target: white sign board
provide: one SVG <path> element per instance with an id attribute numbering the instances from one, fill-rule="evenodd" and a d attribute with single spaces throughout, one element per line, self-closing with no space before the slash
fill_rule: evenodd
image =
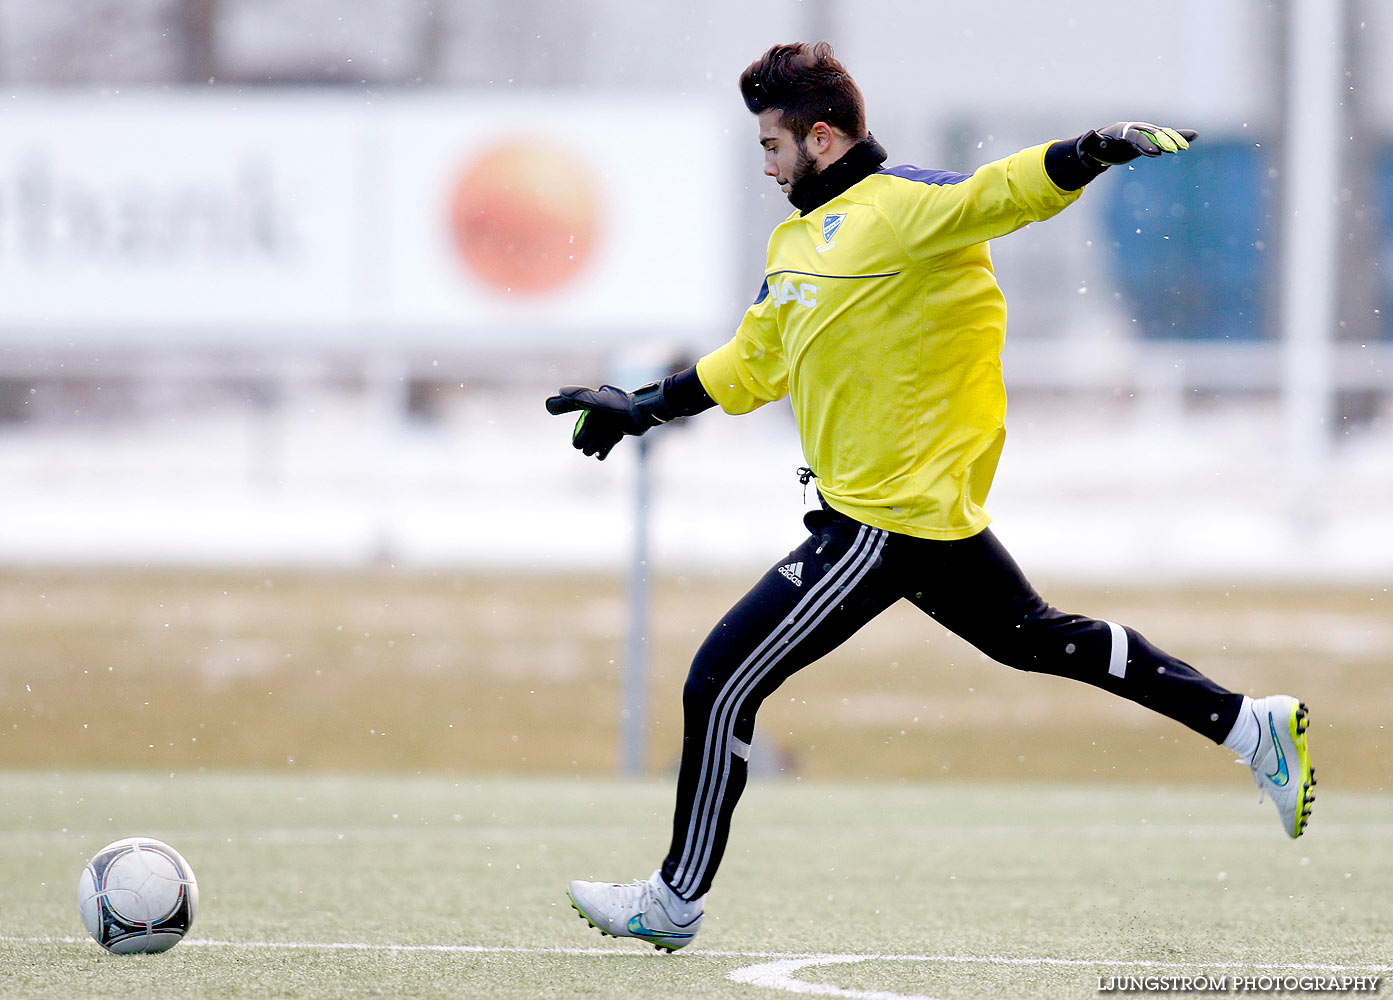
<path id="1" fill-rule="evenodd" d="M 0 150 L 0 325 L 4 327 L 117 327 L 341 324 L 352 320 L 352 300 L 344 294 L 354 275 L 355 148 L 352 117 L 336 104 L 290 110 L 271 100 L 71 99 L 16 99 L 0 118 L 5 140 Z"/>
<path id="2" fill-rule="evenodd" d="M 380 139 L 387 179 L 385 316 L 408 323 L 440 324 L 497 335 L 519 335 L 537 327 L 591 332 L 604 328 L 701 330 L 726 320 L 731 203 L 724 143 L 715 114 L 686 109 L 675 118 L 662 102 L 616 106 L 537 101 L 484 104 L 442 99 L 396 107 L 389 113 Z"/>
<path id="3" fill-rule="evenodd" d="M 81 98 L 19 95 L 0 111 L 0 342 L 137 338 L 162 331 L 190 341 L 277 337 L 338 344 L 535 342 L 577 337 L 603 345 L 649 331 L 703 333 L 728 322 L 733 188 L 728 174 L 730 153 L 717 113 L 704 104 L 679 100 L 582 101 L 569 97 L 493 98 L 463 91 L 365 102 L 361 97 L 283 95 L 272 92 L 244 96 L 152 95 Z"/>

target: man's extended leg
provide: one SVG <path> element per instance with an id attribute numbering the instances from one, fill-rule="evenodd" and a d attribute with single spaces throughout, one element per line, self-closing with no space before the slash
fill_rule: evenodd
<path id="1" fill-rule="evenodd" d="M 1081 680 L 1137 702 L 1178 721 L 1220 743 L 1231 729 L 1242 705 L 1242 695 L 1229 692 L 1187 664 L 1158 649 L 1133 629 L 1111 622 L 1058 611 L 1043 600 L 990 529 L 972 537 L 952 542 L 923 541 L 912 548 L 919 565 L 912 577 L 914 589 L 906 595 L 916 605 L 996 661 L 1024 670 L 1049 673 Z"/>
<path id="2" fill-rule="evenodd" d="M 1059 612 L 1042 599 L 989 529 L 967 539 L 949 542 L 924 541 L 895 549 L 896 556 L 909 552 L 916 563 L 906 578 L 915 582 L 906 597 L 950 629 L 999 662 L 1024 670 L 1049 673 L 1081 680 L 1148 707 L 1242 753 L 1251 766 L 1256 784 L 1275 799 L 1286 832 L 1295 838 L 1303 831 L 1315 784 L 1305 740 L 1306 708 L 1288 695 L 1254 701 L 1222 687 L 1191 666 L 1155 646 L 1135 630 L 1117 623 Z M 1285 771 L 1268 763 L 1292 758 Z"/>

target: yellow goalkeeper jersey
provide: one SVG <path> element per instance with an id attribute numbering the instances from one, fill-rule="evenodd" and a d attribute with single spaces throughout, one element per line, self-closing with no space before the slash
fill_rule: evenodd
<path id="1" fill-rule="evenodd" d="M 730 341 L 698 361 L 697 374 L 709 395 L 728 413 L 740 414 L 789 395 L 805 456 L 828 506 L 870 526 L 924 538 L 950 540 L 974 536 L 991 520 L 983 507 L 1004 441 L 1005 394 L 1000 361 L 1006 322 L 1005 302 L 993 272 L 987 241 L 1058 213 L 1082 193 L 1060 189 L 1044 171 L 1045 144 L 1026 149 L 966 175 L 901 166 L 874 172 L 805 215 L 795 212 L 774 230 L 769 241 L 764 285 Z"/>

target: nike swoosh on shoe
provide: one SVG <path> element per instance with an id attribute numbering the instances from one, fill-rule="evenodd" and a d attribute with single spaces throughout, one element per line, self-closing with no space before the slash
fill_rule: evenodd
<path id="1" fill-rule="evenodd" d="M 630 933 L 639 936 L 672 939 L 684 939 L 693 937 L 692 933 L 673 932 L 651 929 L 643 925 L 639 915 L 635 915 L 628 920 L 627 928 Z"/>
<path id="2" fill-rule="evenodd" d="M 1285 755 L 1276 731 L 1273 715 L 1269 710 L 1268 717 L 1269 727 L 1277 757 L 1277 770 L 1266 777 L 1279 787 L 1285 787 L 1289 780 L 1289 771 Z"/>

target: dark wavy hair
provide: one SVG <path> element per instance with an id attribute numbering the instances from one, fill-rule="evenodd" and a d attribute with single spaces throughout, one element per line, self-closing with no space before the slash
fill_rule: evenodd
<path id="1" fill-rule="evenodd" d="M 781 124 L 799 138 L 806 136 L 817 122 L 823 121 L 856 140 L 867 136 L 864 100 L 861 90 L 834 54 L 830 42 L 780 44 L 773 46 L 743 72 L 740 79 L 740 90 L 746 106 L 753 115 L 773 108 L 781 113 Z"/>

